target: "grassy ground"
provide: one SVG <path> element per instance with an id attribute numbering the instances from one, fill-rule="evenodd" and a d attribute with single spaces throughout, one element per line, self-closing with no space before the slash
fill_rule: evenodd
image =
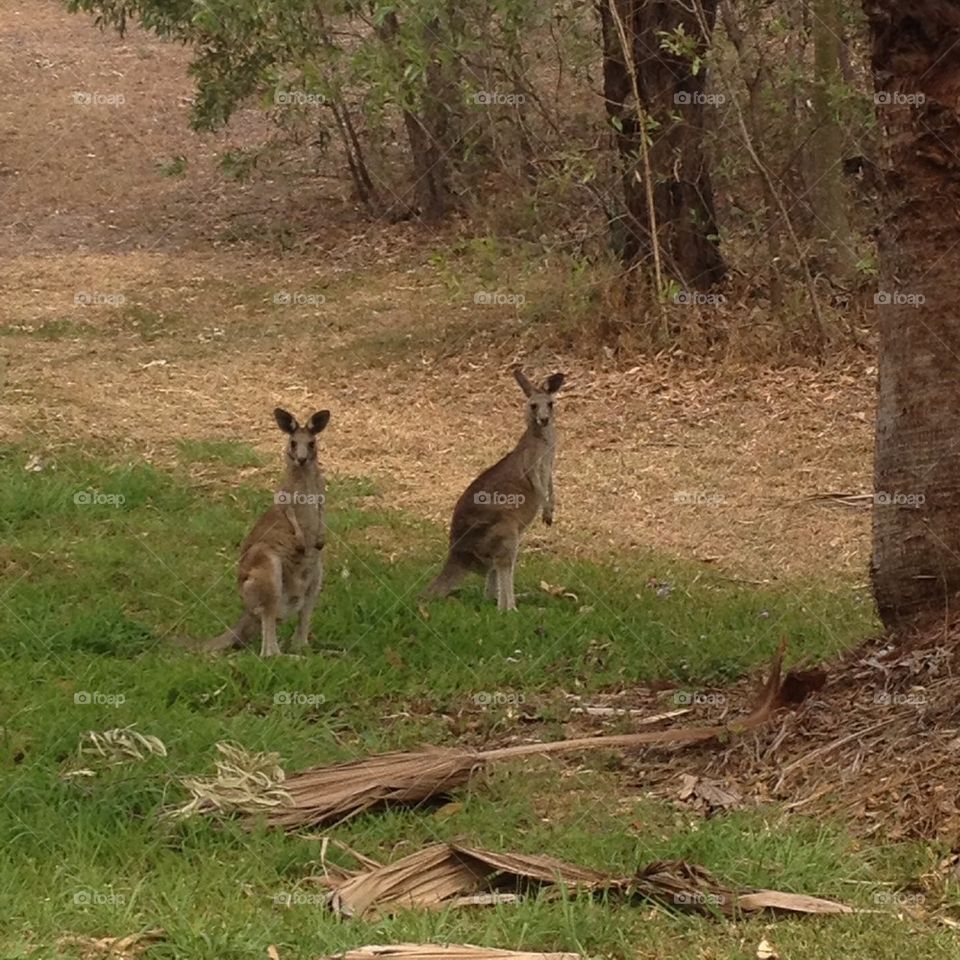
<path id="1" fill-rule="evenodd" d="M 560 736 L 569 708 L 562 694 L 615 690 L 649 680 L 669 680 L 701 691 L 761 664 L 784 633 L 805 656 L 818 657 L 849 645 L 872 629 L 869 607 L 844 583 L 833 592 L 799 583 L 765 591 L 717 578 L 709 570 L 655 556 L 620 557 L 617 563 L 571 563 L 527 552 L 520 566 L 518 615 L 504 618 L 482 600 L 479 579 L 457 597 L 419 612 L 414 594 L 441 559 L 443 532 L 397 512 L 368 506 L 375 488 L 365 478 L 332 478 L 327 584 L 315 622 L 317 652 L 308 658 L 263 662 L 251 652 L 210 660 L 184 652 L 171 640 L 210 635 L 236 615 L 233 548 L 266 498 L 262 490 L 189 480 L 198 461 L 225 478 L 257 457 L 242 444 L 183 442 L 180 470 L 167 473 L 63 448 L 33 471 L 26 451 L 10 446 L 0 450 L 0 634 L 5 638 L 0 669 L 0 758 L 6 790 L 0 821 L 5 854 L 0 865 L 0 957 L 48 957 L 65 933 L 104 937 L 161 925 L 168 935 L 147 956 L 226 960 L 263 957 L 272 942 L 284 957 L 305 958 L 360 944 L 421 940 L 459 941 L 617 957 L 752 957 L 762 936 L 775 942 L 784 957 L 902 957 L 938 957 L 955 948 L 955 934 L 925 921 L 893 918 L 899 890 L 935 863 L 936 852 L 915 847 L 862 847 L 838 825 L 754 809 L 707 820 L 652 800 L 620 774 L 612 757 L 588 757 L 578 764 L 540 760 L 505 768 L 457 793 L 458 805 L 439 811 L 401 811 L 364 817 L 332 833 L 367 855 L 387 861 L 436 838 L 456 838 L 492 848 L 542 852 L 613 871 L 630 871 L 653 859 L 681 857 L 704 864 L 726 880 L 836 897 L 884 912 L 857 917 L 733 923 L 573 898 L 457 913 L 409 914 L 377 923 L 334 920 L 316 903 L 319 841 L 199 819 L 173 825 L 156 814 L 184 797 L 177 778 L 211 770 L 217 740 L 278 752 L 287 770 L 376 750 L 425 743 L 490 742 L 537 722 L 537 735 Z M 170 754 L 65 781 L 83 732 L 131 724 L 164 740 Z M 554 597 L 538 589 L 541 580 L 567 587 L 578 599 Z"/>

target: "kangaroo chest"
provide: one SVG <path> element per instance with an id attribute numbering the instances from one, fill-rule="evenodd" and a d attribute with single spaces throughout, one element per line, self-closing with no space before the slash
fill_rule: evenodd
<path id="1" fill-rule="evenodd" d="M 292 514 L 298 538 L 302 536 L 302 546 L 309 552 L 322 546 L 324 538 L 323 520 L 325 484 L 321 475 L 301 481 L 287 490 L 288 515 Z"/>
<path id="2" fill-rule="evenodd" d="M 528 479 L 533 487 L 536 494 L 541 501 L 546 500 L 550 487 L 553 470 L 554 452 L 552 448 L 547 447 L 534 458 L 530 463 L 526 472 Z"/>
<path id="3" fill-rule="evenodd" d="M 303 492 L 302 503 L 294 503 L 294 509 L 301 527 L 308 538 L 308 543 L 314 543 L 322 532 L 324 503 L 324 485 L 321 479 Z"/>

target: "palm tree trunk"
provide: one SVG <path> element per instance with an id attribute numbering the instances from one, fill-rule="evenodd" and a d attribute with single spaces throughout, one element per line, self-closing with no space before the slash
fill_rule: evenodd
<path id="1" fill-rule="evenodd" d="M 960 120 L 956 110 L 960 76 L 960 6 L 940 0 L 920 0 L 905 6 L 899 0 L 863 0 L 871 27 L 878 110 L 886 134 L 887 168 L 884 174 L 885 218 L 880 237 L 881 271 L 876 313 L 879 338 L 879 394 L 876 432 L 872 578 L 878 610 L 886 626 L 895 631 L 953 616 L 960 587 L 960 268 Z"/>

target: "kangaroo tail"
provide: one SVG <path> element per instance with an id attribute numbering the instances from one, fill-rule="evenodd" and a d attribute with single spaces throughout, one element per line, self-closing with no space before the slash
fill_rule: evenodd
<path id="1" fill-rule="evenodd" d="M 233 626 L 228 628 L 220 635 L 200 644 L 199 649 L 204 652 L 216 652 L 244 646 L 253 639 L 259 627 L 259 620 L 249 612 L 245 612 Z"/>
<path id="2" fill-rule="evenodd" d="M 444 567 L 438 575 L 421 593 L 421 597 L 425 599 L 442 597 L 446 596 L 455 589 L 470 571 L 452 558 L 448 558 Z"/>

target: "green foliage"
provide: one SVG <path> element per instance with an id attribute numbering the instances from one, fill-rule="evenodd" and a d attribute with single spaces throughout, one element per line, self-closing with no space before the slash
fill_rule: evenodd
<path id="1" fill-rule="evenodd" d="M 701 38 L 693 37 L 687 34 L 682 23 L 676 26 L 673 31 L 658 31 L 661 48 L 678 58 L 688 62 L 691 74 L 697 76 L 703 66 L 703 42 Z"/>
<path id="2" fill-rule="evenodd" d="M 247 181 L 252 177 L 260 157 L 260 151 L 249 151 L 231 150 L 225 152 L 221 157 L 219 162 L 221 171 L 227 178 L 242 181 Z"/>
<path id="3" fill-rule="evenodd" d="M 158 170 L 162 176 L 174 178 L 182 176 L 187 172 L 188 160 L 183 155 L 177 155 L 169 160 L 157 163 Z"/>

